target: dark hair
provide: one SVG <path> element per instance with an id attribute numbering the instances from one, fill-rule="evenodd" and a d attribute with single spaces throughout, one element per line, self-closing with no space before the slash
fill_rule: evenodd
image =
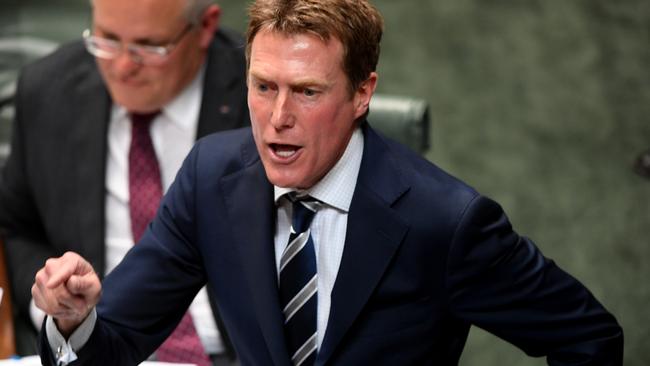
<path id="1" fill-rule="evenodd" d="M 343 69 L 349 79 L 351 90 L 356 90 L 359 85 L 369 77 L 371 72 L 376 71 L 380 50 L 380 43 L 383 30 L 383 18 L 376 8 L 366 0 L 257 0 L 249 7 L 249 22 L 247 32 L 246 58 L 249 65 L 250 59 L 251 46 L 255 37 L 260 30 L 268 30 L 288 35 L 310 33 L 315 35 L 327 42 L 331 37 L 335 37 L 343 44 Z"/>

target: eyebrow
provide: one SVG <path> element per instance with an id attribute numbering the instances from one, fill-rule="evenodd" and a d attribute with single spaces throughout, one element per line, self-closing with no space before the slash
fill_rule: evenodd
<path id="1" fill-rule="evenodd" d="M 137 38 L 129 42 L 130 43 L 148 45 L 154 45 L 166 42 L 164 40 L 158 40 L 147 37 L 142 38 Z M 95 28 L 105 37 L 121 41 L 123 41 L 121 37 L 117 34 L 109 30 L 105 29 L 101 26 L 95 24 Z"/>
<path id="2" fill-rule="evenodd" d="M 248 73 L 250 78 L 253 79 L 257 79 L 255 80 L 267 82 L 268 80 L 265 78 L 259 75 L 252 70 L 249 69 Z"/>
<path id="3" fill-rule="evenodd" d="M 291 83 L 289 84 L 293 88 L 300 88 L 317 87 L 325 89 L 329 89 L 332 85 L 326 81 L 322 81 L 312 78 L 304 78 Z M 249 74 L 252 81 L 256 81 L 266 83 L 273 82 L 266 77 L 261 75 L 254 70 L 249 70 Z"/>
<path id="4" fill-rule="evenodd" d="M 307 79 L 303 80 L 300 80 L 292 85 L 299 88 L 317 87 L 325 89 L 329 88 L 330 84 L 331 83 L 324 82 L 320 82 L 315 79 Z"/>

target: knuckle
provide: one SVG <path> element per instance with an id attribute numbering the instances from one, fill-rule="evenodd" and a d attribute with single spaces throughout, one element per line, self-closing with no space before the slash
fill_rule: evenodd
<path id="1" fill-rule="evenodd" d="M 70 292 L 77 292 L 80 288 L 80 284 L 79 279 L 75 276 L 73 276 L 67 281 L 66 286 Z"/>
<path id="2" fill-rule="evenodd" d="M 39 270 L 36 274 L 34 278 L 35 283 L 41 283 L 45 281 L 46 280 L 46 276 L 43 270 Z"/>
<path id="3" fill-rule="evenodd" d="M 75 252 L 71 251 L 66 251 L 62 257 L 63 258 L 70 260 L 75 259 L 77 258 L 77 254 Z"/>
<path id="4" fill-rule="evenodd" d="M 31 292 L 32 298 L 34 299 L 35 303 L 39 297 L 39 290 L 36 284 L 34 284 L 31 288 Z"/>

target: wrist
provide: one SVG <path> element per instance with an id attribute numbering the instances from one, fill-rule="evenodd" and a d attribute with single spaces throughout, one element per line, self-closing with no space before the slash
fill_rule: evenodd
<path id="1" fill-rule="evenodd" d="M 68 339 L 72 333 L 76 330 L 83 321 L 85 317 L 81 319 L 54 318 L 53 319 L 59 331 L 64 338 Z"/>

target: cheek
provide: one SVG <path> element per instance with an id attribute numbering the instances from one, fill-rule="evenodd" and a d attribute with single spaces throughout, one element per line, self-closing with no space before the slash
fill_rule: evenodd
<path id="1" fill-rule="evenodd" d="M 255 102 L 249 98 L 248 104 L 249 106 L 249 113 L 250 117 L 252 134 L 257 146 L 258 150 L 262 153 L 261 147 L 263 131 L 263 125 L 264 127 L 263 121 L 260 117 L 261 113 L 260 113 L 258 108 L 255 107 Z"/>
<path id="2" fill-rule="evenodd" d="M 99 59 L 96 59 L 96 63 L 101 75 L 102 75 L 104 79 L 110 80 L 111 76 L 111 61 Z"/>
<path id="3" fill-rule="evenodd" d="M 262 98 L 260 98 L 249 94 L 248 99 L 249 112 L 251 119 L 251 123 L 254 131 L 257 129 L 262 129 L 266 123 L 268 114 L 267 115 L 268 109 Z"/>
<path id="4" fill-rule="evenodd" d="M 259 109 L 259 104 L 256 97 L 249 92 L 247 98 L 248 107 L 249 109 L 249 113 L 251 117 L 258 114 L 257 112 Z"/>
<path id="5" fill-rule="evenodd" d="M 351 112 L 342 108 L 331 108 L 319 114 L 316 121 L 331 121 L 328 123 L 316 123 L 314 128 L 312 137 L 318 148 L 319 158 L 323 163 L 332 164 L 332 160 L 336 160 L 345 148 L 354 128 L 354 122 L 350 122 L 353 118 Z"/>
<path id="6" fill-rule="evenodd" d="M 318 110 L 311 111 L 312 129 L 314 132 L 314 138 L 319 140 L 319 143 L 324 146 L 332 146 L 345 132 L 349 130 L 349 122 L 350 117 L 345 115 L 341 108 L 332 107 L 330 108 L 322 108 Z"/>

